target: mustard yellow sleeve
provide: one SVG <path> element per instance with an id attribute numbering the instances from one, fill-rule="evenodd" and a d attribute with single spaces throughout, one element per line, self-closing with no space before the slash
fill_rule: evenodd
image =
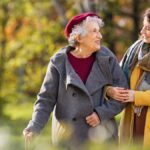
<path id="1" fill-rule="evenodd" d="M 147 91 L 135 91 L 135 105 L 138 106 L 150 106 L 150 90 L 145 90 Z"/>

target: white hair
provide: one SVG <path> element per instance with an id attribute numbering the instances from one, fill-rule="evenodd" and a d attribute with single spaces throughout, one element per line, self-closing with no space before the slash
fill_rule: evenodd
<path id="1" fill-rule="evenodd" d="M 70 46 L 75 47 L 77 43 L 75 36 L 76 38 L 76 35 L 84 36 L 86 32 L 85 25 L 86 24 L 88 23 L 86 22 L 94 22 L 98 23 L 98 24 L 100 28 L 104 26 L 104 23 L 101 18 L 99 18 L 96 16 L 89 16 L 79 24 L 74 26 L 74 28 L 73 28 L 71 33 L 70 34 L 69 39 L 68 37 L 68 42 Z"/>

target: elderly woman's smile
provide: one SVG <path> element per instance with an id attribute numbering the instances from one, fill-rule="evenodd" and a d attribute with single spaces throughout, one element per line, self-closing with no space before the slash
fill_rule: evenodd
<path id="1" fill-rule="evenodd" d="M 100 31 L 100 26 L 101 28 L 100 23 L 102 22 L 98 22 L 95 18 L 91 20 L 90 21 L 90 17 L 88 21 L 87 19 L 85 23 L 84 21 L 83 24 L 81 26 L 77 27 L 74 29 L 73 28 L 73 32 L 77 32 L 74 34 L 74 39 L 76 42 L 75 49 L 72 53 L 74 56 L 82 58 L 85 58 L 90 56 L 95 52 L 100 49 L 101 44 L 100 42 L 102 38 L 102 35 Z M 75 31 L 78 29 L 81 33 Z M 73 35 L 71 35 L 70 40 L 72 36 L 73 38 Z"/>

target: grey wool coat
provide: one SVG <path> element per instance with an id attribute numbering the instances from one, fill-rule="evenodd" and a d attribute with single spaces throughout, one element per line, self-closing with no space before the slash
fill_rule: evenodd
<path id="1" fill-rule="evenodd" d="M 58 51 L 50 60 L 47 71 L 46 75 L 36 101 L 32 118 L 27 127 L 27 129 L 31 131 L 36 133 L 40 132 L 47 122 L 52 111 L 53 111 L 52 136 L 53 144 L 66 137 L 67 137 L 70 142 L 82 143 L 87 140 L 95 140 L 100 142 L 115 138 L 117 137 L 117 126 L 114 118 L 116 114 L 121 112 L 125 105 L 119 102 L 112 99 L 108 100 L 104 99 L 104 87 L 107 85 L 111 85 L 128 88 L 126 79 L 114 55 L 105 47 L 101 47 L 101 49 L 96 52 L 96 57 L 91 70 L 85 85 L 81 80 L 70 64 L 67 57 L 67 52 L 69 51 L 69 47 L 65 47 Z M 85 118 L 94 111 L 97 113 L 102 123 L 96 127 L 90 127 L 86 122 Z"/>

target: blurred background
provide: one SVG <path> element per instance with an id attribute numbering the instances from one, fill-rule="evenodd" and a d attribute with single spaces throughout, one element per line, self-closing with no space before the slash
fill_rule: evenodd
<path id="1" fill-rule="evenodd" d="M 140 29 L 142 25 L 142 19 L 143 11 L 150 6 L 150 0 L 0 0 L 0 150 L 24 150 L 24 140 L 22 134 L 22 130 L 24 129 L 31 117 L 33 109 L 33 105 L 36 99 L 36 96 L 39 90 L 45 74 L 50 57 L 58 50 L 66 45 L 67 45 L 67 40 L 64 35 L 64 28 L 68 20 L 74 15 L 81 12 L 85 12 L 89 11 L 98 13 L 103 19 L 105 25 L 102 29 L 103 38 L 102 43 L 109 48 L 110 48 L 120 61 L 127 49 L 133 42 L 139 38 Z M 51 128 L 51 117 L 46 127 L 38 138 L 34 141 L 30 149 L 43 150 L 53 149 L 50 142 Z M 85 149 L 97 150 L 101 147 L 94 145 Z M 109 145 L 107 149 L 113 149 Z M 105 150 L 106 148 L 100 146 Z M 119 116 L 118 118 L 117 117 L 119 123 Z"/>

